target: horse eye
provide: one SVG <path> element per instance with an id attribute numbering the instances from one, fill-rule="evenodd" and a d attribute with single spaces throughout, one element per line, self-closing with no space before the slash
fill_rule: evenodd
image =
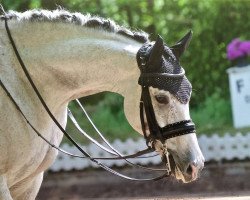
<path id="1" fill-rule="evenodd" d="M 169 103 L 169 99 L 168 96 L 162 95 L 156 95 L 155 98 L 156 99 L 158 103 L 163 104 L 168 104 Z"/>

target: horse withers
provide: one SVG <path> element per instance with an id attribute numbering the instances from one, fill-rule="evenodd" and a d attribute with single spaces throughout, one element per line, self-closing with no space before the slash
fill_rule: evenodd
<path id="1" fill-rule="evenodd" d="M 140 32 L 134 32 L 120 26 L 109 20 L 78 13 L 71 13 L 64 10 L 49 11 L 45 10 L 33 10 L 22 13 L 10 11 L 0 18 L 0 76 L 1 82 L 27 118 L 43 137 L 56 146 L 60 144 L 63 135 L 60 129 L 51 119 L 39 100 L 21 67 L 6 30 L 6 20 L 17 49 L 31 77 L 44 100 L 60 125 L 65 128 L 67 120 L 67 106 L 70 100 L 104 91 L 109 91 L 121 94 L 124 98 L 124 112 L 131 126 L 140 133 L 143 133 L 141 124 L 139 102 L 143 101 L 141 97 L 142 88 L 147 88 L 152 106 L 151 111 L 147 111 L 146 101 L 143 102 L 144 133 L 148 138 L 149 145 L 162 155 L 166 152 L 171 152 L 171 167 L 176 178 L 186 182 L 194 181 L 203 167 L 204 159 L 199 147 L 194 130 L 185 135 L 190 119 L 188 102 L 191 94 L 191 85 L 183 73 L 183 69 L 179 63 L 179 58 L 188 45 L 191 35 L 189 34 L 172 47 L 167 47 L 159 37 L 155 43 L 149 41 L 147 34 Z M 0 87 L 0 108 L 1 112 L 0 119 L 0 199 L 8 200 L 15 199 L 35 199 L 42 182 L 44 172 L 53 163 L 58 151 L 40 139 L 18 110 L 4 90 Z M 168 125 L 175 126 L 180 122 L 184 123 L 173 136 L 166 139 L 159 138 L 151 135 L 159 135 L 159 129 L 163 135 L 171 130 Z M 148 74 L 164 74 L 167 76 L 152 78 L 148 78 Z M 173 82 L 174 89 L 165 84 Z M 171 75 L 180 78 L 170 78 Z M 153 118 L 156 124 L 152 125 Z"/>

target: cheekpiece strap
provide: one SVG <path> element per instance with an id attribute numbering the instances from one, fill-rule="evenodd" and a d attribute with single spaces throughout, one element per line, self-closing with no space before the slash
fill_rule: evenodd
<path id="1" fill-rule="evenodd" d="M 143 133 L 146 140 L 146 142 L 149 147 L 153 147 L 149 145 L 148 144 L 150 143 L 157 138 L 158 139 L 163 140 L 162 135 L 156 119 L 154 110 L 153 108 L 151 99 L 148 87 L 142 87 L 142 91 L 140 105 L 140 116 Z M 148 134 L 150 135 L 147 134 L 146 129 L 146 123 L 147 122 L 147 125 L 150 133 Z M 144 117 L 144 110 L 146 115 L 146 122 Z"/>

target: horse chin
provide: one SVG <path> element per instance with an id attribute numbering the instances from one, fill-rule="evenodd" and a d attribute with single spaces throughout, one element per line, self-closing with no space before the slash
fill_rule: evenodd
<path id="1" fill-rule="evenodd" d="M 192 179 L 191 176 L 186 175 L 183 173 L 181 171 L 177 165 L 175 168 L 175 174 L 174 174 L 176 179 L 179 180 L 180 180 L 184 183 L 188 183 L 193 181 L 196 179 Z"/>
<path id="2" fill-rule="evenodd" d="M 170 160 L 171 174 L 172 175 L 178 180 L 180 180 L 184 183 L 189 183 L 196 180 L 197 178 L 197 177 L 194 179 L 189 175 L 185 173 L 182 172 L 176 163 L 172 155 L 170 153 L 169 160 Z"/>

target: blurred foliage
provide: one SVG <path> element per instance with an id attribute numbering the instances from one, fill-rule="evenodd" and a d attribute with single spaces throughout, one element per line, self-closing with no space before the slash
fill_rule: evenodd
<path id="1" fill-rule="evenodd" d="M 220 96 L 220 92 L 219 91 L 215 91 L 211 96 L 207 97 L 205 101 L 195 108 L 191 109 L 191 114 L 192 120 L 196 123 L 197 133 L 198 135 L 202 134 L 206 134 L 209 135 L 214 134 L 223 135 L 227 133 L 232 134 L 236 134 L 237 132 L 246 133 L 250 131 L 250 127 L 237 129 L 237 130 L 231 126 L 233 125 L 232 119 L 231 106 L 230 99 L 221 98 Z"/>
<path id="2" fill-rule="evenodd" d="M 229 99 L 224 99 L 219 97 L 219 92 L 215 92 L 196 108 L 191 110 L 191 114 L 192 118 L 196 123 L 197 128 L 199 131 L 199 133 L 208 132 L 208 130 L 213 133 L 216 132 L 222 128 L 229 128 L 224 125 L 227 125 L 232 124 L 231 112 L 230 101 Z"/>
<path id="3" fill-rule="evenodd" d="M 205 124 L 209 121 L 206 127 L 214 126 L 219 127 L 223 124 L 231 125 L 231 120 L 228 80 L 226 70 L 231 64 L 226 58 L 226 45 L 233 39 L 237 37 L 250 40 L 250 0 L 137 0 L 49 0 L 0 0 L 0 2 L 6 10 L 12 9 L 20 11 L 33 8 L 39 8 L 54 9 L 60 6 L 72 11 L 87 13 L 113 19 L 120 24 L 131 27 L 134 29 L 141 29 L 150 34 L 150 38 L 154 40 L 158 33 L 164 37 L 167 44 L 172 45 L 182 37 L 188 30 L 192 29 L 194 33 L 190 46 L 184 55 L 181 63 L 185 67 L 188 77 L 193 85 L 193 91 L 191 104 L 193 116 L 196 120 L 197 124 Z M 94 110 L 101 110 L 98 115 L 96 121 L 107 120 L 104 122 L 106 126 L 117 127 L 124 125 L 110 124 L 113 121 L 121 121 L 125 119 L 122 115 L 122 104 L 121 97 L 114 96 L 110 97 L 102 94 L 94 97 L 90 97 L 90 102 L 95 102 L 97 105 Z M 104 99 L 104 103 L 97 101 L 99 99 Z M 111 101 L 111 106 L 105 103 Z M 131 131 L 127 125 L 126 131 Z"/>
<path id="4" fill-rule="evenodd" d="M 194 33 L 193 39 L 188 50 L 182 60 L 182 64 L 186 69 L 187 75 L 192 83 L 194 89 L 192 101 L 192 106 L 196 106 L 214 93 L 214 91 L 219 91 L 220 97 L 229 98 L 228 83 L 226 70 L 231 64 L 226 58 L 226 46 L 233 38 L 240 37 L 243 39 L 250 39 L 250 16 L 249 12 L 250 8 L 250 0 L 154 0 L 139 0 L 137 1 L 131 0 L 39 0 L 0 0 L 1 4 L 7 9 L 13 9 L 21 11 L 30 8 L 35 8 L 40 7 L 50 9 L 54 9 L 59 5 L 73 11 L 78 11 L 84 13 L 89 13 L 112 19 L 123 25 L 132 27 L 134 29 L 142 29 L 150 34 L 152 41 L 159 34 L 165 38 L 167 44 L 172 45 L 177 41 L 191 28 Z"/>

